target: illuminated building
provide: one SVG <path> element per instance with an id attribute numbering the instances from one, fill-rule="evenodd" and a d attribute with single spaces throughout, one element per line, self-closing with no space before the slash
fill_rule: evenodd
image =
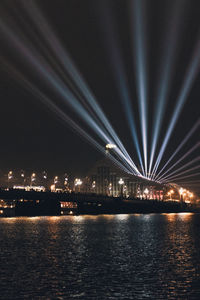
<path id="1" fill-rule="evenodd" d="M 115 155 L 115 150 L 116 146 L 113 144 L 107 144 L 105 148 L 106 152 L 106 157 L 98 161 L 89 172 L 83 182 L 82 190 L 87 193 L 93 193 L 112 196 L 117 197 L 121 196 L 126 197 L 153 199 L 162 200 L 163 198 L 163 187 L 159 184 L 135 175 L 129 174 L 125 172 L 120 169 L 115 165 L 111 161 L 107 156 L 109 154 Z M 148 194 L 145 194 L 145 190 L 148 190 Z"/>
<path id="2" fill-rule="evenodd" d="M 96 163 L 93 167 L 89 172 L 83 183 L 84 192 L 88 192 L 116 197 L 122 196 L 125 197 L 132 197 L 162 200 L 163 196 L 162 192 L 162 187 L 155 183 L 144 179 L 140 177 L 125 173 L 114 165 L 108 158 L 104 158 Z M 148 195 L 145 194 L 145 189 L 148 189 Z"/>

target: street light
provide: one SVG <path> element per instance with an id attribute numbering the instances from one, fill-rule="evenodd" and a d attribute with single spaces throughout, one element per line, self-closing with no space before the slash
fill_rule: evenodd
<path id="1" fill-rule="evenodd" d="M 68 182 L 68 178 L 67 174 L 63 175 L 65 176 L 64 179 L 64 185 L 67 186 Z"/>
<path id="2" fill-rule="evenodd" d="M 52 184 L 50 187 L 51 192 L 55 192 L 56 189 L 55 184 Z"/>
<path id="3" fill-rule="evenodd" d="M 189 194 L 190 201 L 191 203 L 193 196 L 194 198 L 194 195 L 191 191 Z"/>
<path id="4" fill-rule="evenodd" d="M 23 170 L 21 170 L 20 176 L 21 176 L 23 184 L 25 184 L 25 174 Z"/>
<path id="5" fill-rule="evenodd" d="M 82 179 L 76 178 L 74 182 L 75 187 L 78 186 L 78 190 L 80 193 L 80 189 L 83 182 L 80 180 Z"/>
<path id="6" fill-rule="evenodd" d="M 91 187 L 92 191 L 95 192 L 96 185 L 96 181 L 93 181 Z"/>
<path id="7" fill-rule="evenodd" d="M 66 172 L 64 175 L 64 183 L 65 191 L 69 191 L 68 180 L 68 176 Z"/>
<path id="8" fill-rule="evenodd" d="M 9 171 L 8 174 L 8 180 L 11 180 L 13 177 L 13 171 Z"/>
<path id="9" fill-rule="evenodd" d="M 180 201 L 183 201 L 183 195 L 184 189 L 181 187 L 179 190 L 180 197 Z"/>
<path id="10" fill-rule="evenodd" d="M 125 184 L 124 183 L 124 181 L 121 177 L 118 183 L 121 185 Z"/>
<path id="11" fill-rule="evenodd" d="M 47 173 L 48 172 L 44 171 L 42 173 L 42 180 L 43 184 L 45 187 L 46 189 L 47 187 Z"/>
<path id="12" fill-rule="evenodd" d="M 123 187 L 124 181 L 121 177 L 120 180 L 118 182 L 120 186 L 121 196 L 123 196 Z"/>
<path id="13" fill-rule="evenodd" d="M 32 173 L 31 178 L 31 186 L 32 184 L 36 179 L 36 174 L 34 173 Z"/>
<path id="14" fill-rule="evenodd" d="M 109 183 L 108 190 L 109 190 L 109 194 L 111 197 L 112 193 L 112 183 Z"/>
<path id="15" fill-rule="evenodd" d="M 184 190 L 183 197 L 183 201 L 185 199 L 186 193 Z"/>
<path id="16" fill-rule="evenodd" d="M 124 193 L 127 198 L 127 187 L 128 186 L 124 185 L 123 190 L 123 195 Z"/>
<path id="17" fill-rule="evenodd" d="M 148 188 L 145 188 L 144 193 L 146 197 L 147 200 L 147 197 L 149 193 L 149 192 Z"/>
<path id="18" fill-rule="evenodd" d="M 43 171 L 43 179 L 45 179 L 46 181 L 47 177 L 47 172 L 45 171 Z"/>
<path id="19" fill-rule="evenodd" d="M 56 185 L 58 182 L 58 176 L 55 176 L 54 179 L 54 184 Z"/>
<path id="20" fill-rule="evenodd" d="M 9 186 L 9 182 L 13 177 L 13 171 L 9 171 L 8 174 L 8 188 Z"/>
<path id="21" fill-rule="evenodd" d="M 174 192 L 175 191 L 171 189 L 168 193 L 169 197 L 170 195 L 170 200 L 172 200 L 171 196 Z"/>

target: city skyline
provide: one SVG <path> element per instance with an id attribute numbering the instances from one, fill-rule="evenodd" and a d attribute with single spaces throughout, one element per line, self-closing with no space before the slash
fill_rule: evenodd
<path id="1" fill-rule="evenodd" d="M 180 174 L 180 178 L 199 193 L 199 187 L 196 183 L 199 179 L 197 162 L 199 157 L 199 85 L 199 59 L 198 14 L 200 7 L 186 1 L 165 1 L 163 9 L 157 0 L 151 7 L 144 1 L 142 7 L 136 0 L 134 4 L 128 1 L 123 6 L 121 1 L 97 1 L 73 2 L 60 1 L 55 10 L 54 2 L 38 1 L 26 5 L 25 1 L 20 1 L 19 7 L 11 6 L 9 2 L 1 1 L 1 34 L 3 41 L 1 52 L 1 70 L 2 114 L 1 125 L 2 129 L 1 170 L 13 169 L 48 170 L 52 173 L 63 172 L 76 173 L 81 177 L 100 158 L 99 147 L 78 129 L 73 126 L 74 131 L 70 130 L 73 121 L 104 149 L 108 134 L 102 139 L 103 118 L 106 117 L 110 124 L 106 129 L 110 136 L 119 142 L 119 152 L 117 158 L 130 172 L 142 172 L 148 176 L 148 171 L 154 172 L 158 166 L 157 174 L 178 148 L 176 156 L 169 163 L 166 169 L 179 162 L 166 176 L 171 175 L 172 181 L 177 182 L 176 174 Z M 41 101 L 41 93 L 50 99 L 56 107 L 50 106 L 50 102 Z M 80 104 L 83 99 L 93 108 L 87 111 Z M 93 114 L 95 110 L 102 123 L 100 127 Z M 83 80 L 79 78 L 70 63 L 75 65 Z M 86 85 L 94 96 L 96 102 L 92 101 Z M 66 115 L 64 120 L 56 108 Z M 73 100 L 70 90 L 76 96 Z M 32 89 L 35 85 L 39 93 Z M 99 106 L 105 114 L 100 114 Z M 113 134 L 110 125 L 115 129 Z M 65 108 L 65 100 L 69 102 Z M 47 75 L 48 70 L 52 76 Z M 61 100 L 67 95 L 67 99 Z M 182 147 L 178 149 L 184 140 Z"/>

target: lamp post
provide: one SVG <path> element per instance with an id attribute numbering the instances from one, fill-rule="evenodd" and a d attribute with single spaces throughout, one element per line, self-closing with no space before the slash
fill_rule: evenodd
<path id="1" fill-rule="evenodd" d="M 46 189 L 47 186 L 47 172 L 45 171 L 43 171 L 42 175 L 43 181 L 43 183 Z"/>
<path id="2" fill-rule="evenodd" d="M 120 186 L 120 192 L 122 198 L 123 196 L 123 189 L 124 181 L 121 177 L 120 180 L 119 179 L 118 183 Z"/>
<path id="3" fill-rule="evenodd" d="M 109 193 L 109 196 L 112 196 L 112 183 L 109 183 L 108 189 Z"/>
<path id="4" fill-rule="evenodd" d="M 10 182 L 13 178 L 13 171 L 9 171 L 8 174 L 8 187 L 9 189 L 9 184 Z"/>
<path id="5" fill-rule="evenodd" d="M 34 173 L 32 173 L 31 176 L 31 181 L 30 185 L 32 186 L 33 182 L 35 182 L 36 178 L 36 174 Z"/>
<path id="6" fill-rule="evenodd" d="M 68 176 L 65 172 L 64 177 L 64 184 L 65 188 L 67 188 L 68 182 Z"/>
<path id="7" fill-rule="evenodd" d="M 189 193 L 190 202 L 191 202 L 193 197 L 194 197 L 194 194 L 193 193 Z"/>
<path id="8" fill-rule="evenodd" d="M 183 200 L 183 195 L 184 189 L 181 187 L 179 190 L 180 198 L 181 203 Z"/>
<path id="9" fill-rule="evenodd" d="M 50 187 L 51 192 L 55 192 L 56 191 L 55 184 L 52 184 Z"/>
<path id="10" fill-rule="evenodd" d="M 170 197 L 169 199 L 172 200 L 172 196 L 171 198 L 172 194 L 174 193 L 174 190 L 170 190 L 168 193 L 168 194 Z"/>
<path id="11" fill-rule="evenodd" d="M 95 192 L 96 186 L 96 181 L 93 181 L 92 184 L 91 189 L 92 187 L 92 192 Z"/>
<path id="12" fill-rule="evenodd" d="M 64 189 L 65 191 L 69 191 L 68 180 L 68 176 L 66 172 L 64 175 Z"/>
<path id="13" fill-rule="evenodd" d="M 183 201 L 187 200 L 186 199 L 186 192 L 184 190 L 183 197 Z"/>
<path id="14" fill-rule="evenodd" d="M 55 176 L 54 179 L 54 183 L 53 184 L 55 187 L 55 192 L 56 190 L 56 186 L 58 182 L 58 176 Z"/>
<path id="15" fill-rule="evenodd" d="M 146 199 L 147 199 L 149 192 L 148 188 L 145 188 L 144 193 L 146 197 Z"/>
<path id="16" fill-rule="evenodd" d="M 127 199 L 127 185 L 124 185 L 123 189 L 123 193 Z"/>
<path id="17" fill-rule="evenodd" d="M 54 179 L 54 184 L 56 185 L 58 182 L 58 176 L 55 176 Z"/>
<path id="18" fill-rule="evenodd" d="M 43 171 L 43 179 L 45 179 L 46 181 L 47 177 L 47 172 L 45 171 Z"/>
<path id="19" fill-rule="evenodd" d="M 22 180 L 23 186 L 25 183 L 25 174 L 23 170 L 21 170 L 20 176 Z"/>
<path id="20" fill-rule="evenodd" d="M 75 189 L 77 185 L 78 188 L 78 192 L 80 193 L 81 186 L 82 184 L 82 180 L 78 178 L 76 178 L 74 182 Z"/>

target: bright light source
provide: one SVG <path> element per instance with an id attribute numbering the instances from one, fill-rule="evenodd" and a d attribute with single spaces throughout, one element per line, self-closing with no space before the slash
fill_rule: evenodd
<path id="1" fill-rule="evenodd" d="M 121 185 L 125 184 L 124 183 L 124 181 L 121 177 L 120 180 L 117 182 Z"/>
<path id="2" fill-rule="evenodd" d="M 74 184 L 76 185 L 74 186 L 79 186 L 83 184 L 81 183 L 83 183 L 81 179 L 77 178 L 76 177 Z"/>
<path id="3" fill-rule="evenodd" d="M 55 184 L 52 184 L 50 187 L 51 192 L 54 192 L 55 190 Z"/>
<path id="4" fill-rule="evenodd" d="M 185 190 L 181 187 L 179 190 L 180 195 L 182 195 L 184 191 Z"/>
<path id="5" fill-rule="evenodd" d="M 106 145 L 106 149 L 111 149 L 116 148 L 116 145 L 114 144 L 109 144 L 111 143 L 107 144 Z"/>

